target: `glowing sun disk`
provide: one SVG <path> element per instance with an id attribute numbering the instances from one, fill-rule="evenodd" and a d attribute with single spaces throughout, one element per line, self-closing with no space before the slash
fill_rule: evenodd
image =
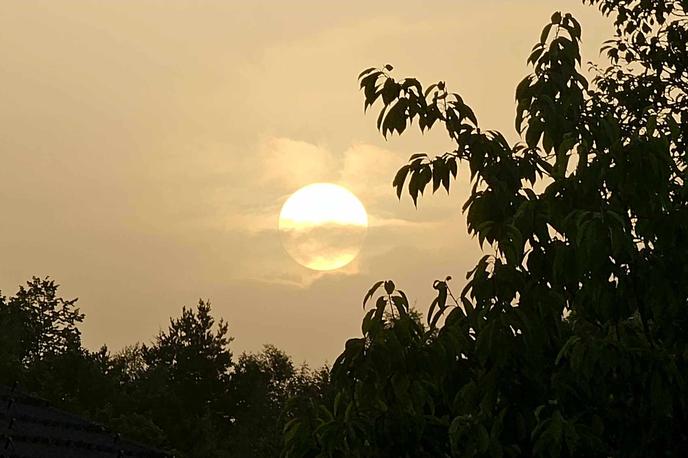
<path id="1" fill-rule="evenodd" d="M 364 207 L 356 197 L 344 187 L 328 183 L 316 183 L 301 188 L 289 197 L 283 206 L 280 214 L 279 227 L 285 249 L 298 263 L 315 270 L 333 270 L 344 266 L 352 261 L 358 253 L 368 224 L 368 218 Z"/>

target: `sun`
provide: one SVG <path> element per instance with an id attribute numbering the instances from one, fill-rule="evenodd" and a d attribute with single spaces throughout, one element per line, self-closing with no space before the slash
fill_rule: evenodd
<path id="1" fill-rule="evenodd" d="M 314 183 L 297 190 L 285 202 L 281 210 L 279 220 L 279 228 L 283 245 L 290 256 L 300 264 L 313 270 L 326 271 L 337 269 L 349 264 L 357 255 L 364 239 L 368 224 L 368 218 L 364 206 L 356 196 L 344 187 L 329 183 Z"/>

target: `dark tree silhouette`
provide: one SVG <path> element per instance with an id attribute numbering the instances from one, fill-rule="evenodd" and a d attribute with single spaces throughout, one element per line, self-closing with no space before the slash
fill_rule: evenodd
<path id="1" fill-rule="evenodd" d="M 243 354 L 236 363 L 232 359 L 228 324 L 223 321 L 215 322 L 209 302 L 201 300 L 196 308 L 183 308 L 181 316 L 171 319 L 168 329 L 161 331 L 150 345 L 134 344 L 113 355 L 104 347 L 94 352 L 81 347 L 79 326 L 84 317 L 75 306 L 77 300 L 65 300 L 58 296 L 58 287 L 53 281 L 34 278 L 13 297 L 0 296 L 0 383 L 11 386 L 18 382 L 20 389 L 37 395 L 64 409 L 102 423 L 128 438 L 172 452 L 176 457 L 225 457 L 260 458 L 279 455 L 283 425 L 298 412 L 312 411 L 315 401 L 322 400 L 327 388 L 327 370 L 312 371 L 305 366 L 295 367 L 288 355 L 269 345 L 261 354 Z"/>
<path id="2" fill-rule="evenodd" d="M 174 448 L 187 451 L 188 455 L 202 457 L 221 456 L 220 451 L 227 447 L 221 431 L 226 431 L 230 425 L 228 390 L 229 371 L 232 364 L 232 355 L 228 347 L 231 340 L 228 335 L 228 324 L 221 320 L 216 324 L 207 301 L 200 301 L 195 309 L 183 308 L 181 318 L 171 319 L 168 330 L 160 332 L 152 346 L 143 346 L 142 352 L 147 368 L 145 378 L 140 385 L 144 391 L 141 396 L 151 413 L 153 421 L 163 430 Z"/>
<path id="3" fill-rule="evenodd" d="M 282 447 L 282 431 L 285 424 L 294 413 L 312 401 L 316 402 L 321 399 L 327 385 L 327 371 L 312 372 L 306 365 L 296 367 L 289 356 L 272 345 L 266 345 L 260 354 L 242 354 L 235 365 L 230 385 L 229 383 L 234 415 L 234 426 L 230 432 L 231 455 L 239 457 L 278 457 Z"/>
<path id="4" fill-rule="evenodd" d="M 34 277 L 24 286 L 20 286 L 19 290 L 16 295 L 10 298 L 0 297 L 0 317 L 7 326 L 14 329 L 14 343 L 7 342 L 7 346 L 17 348 L 18 352 L 15 356 L 20 363 L 30 363 L 48 355 L 58 355 L 72 349 L 79 348 L 80 344 L 80 332 L 76 326 L 83 321 L 83 316 L 75 306 L 77 299 L 66 300 L 57 296 L 56 292 L 59 285 L 49 278 L 42 279 Z"/>
<path id="5" fill-rule="evenodd" d="M 84 317 L 75 306 L 76 299 L 68 300 L 58 297 L 56 293 L 59 285 L 49 278 L 42 279 L 34 276 L 25 286 L 20 286 L 16 295 L 9 298 L 0 295 L 0 328 L 4 330 L 0 335 L 0 382 L 11 383 L 23 379 L 22 368 L 45 359 L 55 359 L 79 350 L 81 346 L 78 324 L 82 322 Z"/>
<path id="6" fill-rule="evenodd" d="M 489 251 L 468 274 L 466 286 L 456 296 L 449 288 L 449 278 L 434 283 L 438 295 L 428 311 L 428 330 L 409 318 L 407 297 L 390 281 L 376 283 L 367 295 L 363 305 L 383 291 L 363 320 L 363 337 L 349 340 L 332 369 L 335 399 L 322 405 L 317 423 L 307 416 L 288 424 L 285 430 L 285 457 L 616 456 L 684 456 L 688 451 L 688 263 L 688 149 L 688 2 L 673 0 L 587 0 L 608 15 L 614 15 L 617 33 L 603 48 L 610 60 L 590 83 L 579 71 L 581 26 L 570 14 L 554 13 L 528 59 L 534 70 L 516 89 L 516 127 L 523 140 L 512 146 L 498 131 L 482 130 L 472 109 L 442 81 L 425 88 L 415 78 L 394 79 L 391 65 L 365 70 L 360 76 L 366 108 L 382 103 L 377 125 L 383 135 L 402 133 L 415 122 L 422 131 L 441 125 L 457 147 L 435 158 L 415 153 L 392 181 L 400 198 L 405 186 L 415 204 L 426 187 L 449 189 L 461 165 L 470 171 L 473 187 L 464 208 L 470 233 Z"/>

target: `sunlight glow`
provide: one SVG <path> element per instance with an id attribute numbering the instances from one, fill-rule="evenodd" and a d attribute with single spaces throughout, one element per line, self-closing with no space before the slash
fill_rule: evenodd
<path id="1" fill-rule="evenodd" d="M 358 253 L 368 225 L 368 218 L 365 208 L 355 195 L 342 186 L 326 183 L 316 183 L 301 188 L 289 197 L 282 208 L 279 220 L 279 227 L 285 249 L 298 263 L 315 270 L 331 270 L 343 267 L 352 261 Z"/>

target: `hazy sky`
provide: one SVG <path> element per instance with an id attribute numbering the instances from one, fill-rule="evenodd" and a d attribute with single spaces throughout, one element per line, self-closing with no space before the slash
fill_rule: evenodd
<path id="1" fill-rule="evenodd" d="M 147 342 L 187 305 L 209 297 L 216 315 L 229 321 L 233 352 L 256 351 L 268 342 L 313 365 L 334 360 L 348 337 L 360 335 L 361 299 L 374 280 L 392 278 L 424 312 L 432 296 L 432 280 L 453 275 L 453 289 L 461 290 L 465 274 L 481 254 L 476 241 L 468 238 L 460 208 L 467 194 L 467 180 L 463 174 L 451 195 L 426 196 L 415 211 L 407 196 L 399 203 L 390 184 L 396 170 L 413 152 L 439 153 L 453 149 L 441 132 L 384 140 L 375 129 L 376 114 L 364 115 L 356 75 L 364 68 L 392 63 L 398 76 L 416 76 L 427 84 L 443 79 L 475 109 L 483 128 L 498 128 L 514 139 L 514 87 L 529 72 L 524 62 L 553 10 L 571 11 L 583 24 L 584 60 L 598 60 L 598 48 L 611 31 L 608 21 L 578 0 L 324 1 L 143 0 L 1 0 L 0 13 L 0 289 L 7 296 L 33 275 L 54 277 L 66 297 L 77 297 L 85 316 L 83 342 L 91 349 L 105 343 L 114 350 L 139 341 Z M 295 263 L 281 246 L 276 224 L 281 206 L 290 194 L 308 183 L 327 181 L 344 185 L 358 196 L 368 211 L 371 225 L 359 257 L 342 271 L 315 273 Z"/>

